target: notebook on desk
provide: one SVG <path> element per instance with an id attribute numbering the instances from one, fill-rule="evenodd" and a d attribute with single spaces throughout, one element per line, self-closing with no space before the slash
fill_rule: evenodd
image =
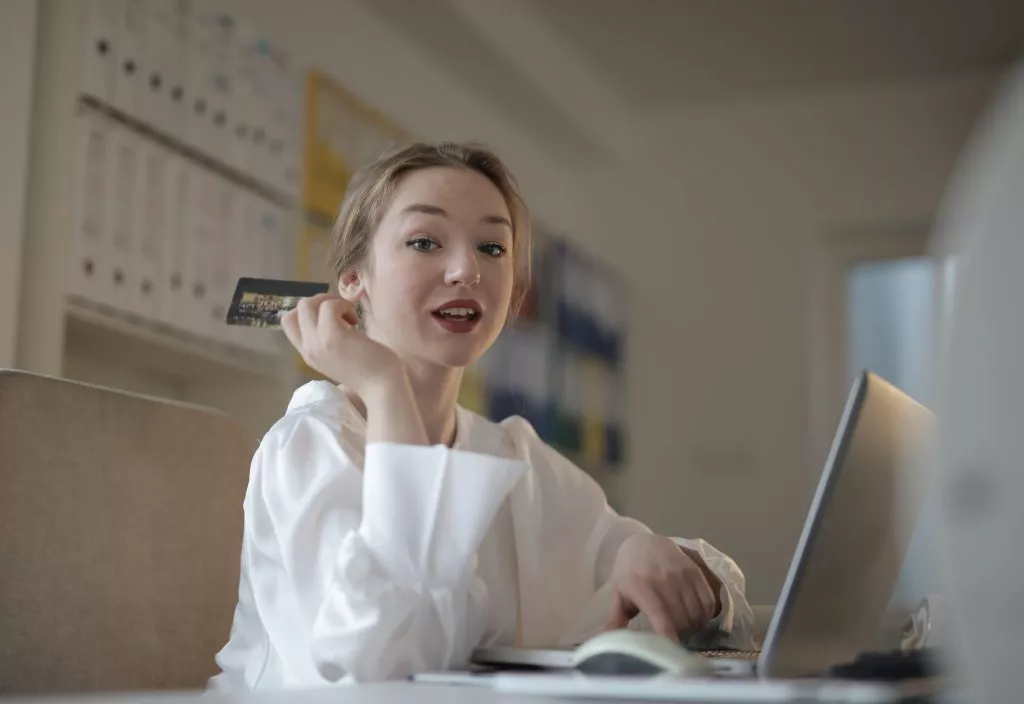
<path id="1" fill-rule="evenodd" d="M 916 440 L 918 430 L 932 418 L 930 412 L 891 384 L 869 372 L 863 372 L 853 384 L 791 562 L 777 606 L 760 652 L 708 651 L 705 655 L 719 674 L 779 678 L 807 676 L 851 660 L 867 649 L 883 616 L 899 574 L 910 537 L 922 501 L 906 451 Z M 473 655 L 474 662 L 498 666 L 551 669 L 572 669 L 573 648 L 534 649 L 509 647 L 478 648 Z"/>

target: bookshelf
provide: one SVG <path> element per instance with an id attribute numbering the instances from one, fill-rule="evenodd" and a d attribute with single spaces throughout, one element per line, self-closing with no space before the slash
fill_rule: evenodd
<path id="1" fill-rule="evenodd" d="M 95 47 L 98 16 L 110 18 L 116 7 L 126 7 L 133 2 L 39 0 L 38 44 L 32 131 L 28 162 L 28 194 L 16 363 L 28 370 L 216 407 L 240 419 L 254 434 L 261 434 L 283 410 L 292 389 L 301 381 L 293 356 L 280 333 L 259 331 L 258 342 L 241 332 L 233 339 L 218 337 L 213 328 L 192 329 L 86 296 L 75 290 L 70 277 L 76 254 L 75 229 L 81 211 L 77 200 L 83 116 L 91 116 L 247 197 L 279 210 L 287 231 L 296 232 L 301 222 L 297 205 L 298 167 L 292 175 L 294 186 L 290 193 L 284 178 L 270 179 L 223 151 L 214 153 L 181 129 L 174 134 L 147 117 L 144 110 L 124 110 L 124 101 L 96 95 L 89 54 Z M 123 43 L 124 26 L 111 25 L 106 47 L 112 75 L 131 58 L 139 76 L 149 75 L 158 61 L 145 42 Z M 167 0 L 160 11 L 171 13 L 188 9 L 189 3 Z M 290 271 L 291 260 L 282 254 L 278 272 Z M 295 89 L 295 112 L 301 112 L 301 89 Z M 158 4 L 139 2 L 134 9 L 140 12 Z M 141 107 L 144 84 L 140 84 L 136 107 Z M 179 63 L 177 74 L 184 79 L 185 64 Z M 186 89 L 182 102 L 192 97 Z"/>

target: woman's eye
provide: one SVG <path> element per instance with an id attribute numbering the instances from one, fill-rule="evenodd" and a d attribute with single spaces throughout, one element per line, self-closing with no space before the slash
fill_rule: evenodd
<path id="1" fill-rule="evenodd" d="M 440 247 L 437 243 L 430 239 L 425 237 L 418 237 L 409 241 L 406 245 L 418 251 L 425 251 L 423 252 L 431 251 Z"/>
<path id="2" fill-rule="evenodd" d="M 497 257 L 503 256 L 507 250 L 501 243 L 488 243 L 480 246 L 479 250 L 490 256 Z"/>

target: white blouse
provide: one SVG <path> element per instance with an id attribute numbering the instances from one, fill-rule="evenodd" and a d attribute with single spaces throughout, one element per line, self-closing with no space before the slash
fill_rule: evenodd
<path id="1" fill-rule="evenodd" d="M 245 501 L 239 599 L 229 640 L 216 658 L 222 672 L 210 681 L 211 688 L 250 690 L 323 686 L 336 683 L 394 678 L 464 665 L 477 644 L 518 644 L 537 647 L 578 643 L 602 630 L 610 611 L 611 594 L 608 582 L 618 547 L 629 535 L 649 529 L 612 511 L 597 483 L 542 441 L 527 422 L 517 417 L 495 424 L 460 407 L 457 411 L 457 439 L 452 448 L 365 442 L 366 423 L 341 390 L 327 382 L 310 382 L 296 391 L 285 415 L 267 433 L 253 459 Z M 745 577 L 733 561 L 703 541 L 676 541 L 698 551 L 722 582 L 722 611 L 700 641 L 741 648 L 751 648 L 752 615 L 743 595 Z"/>

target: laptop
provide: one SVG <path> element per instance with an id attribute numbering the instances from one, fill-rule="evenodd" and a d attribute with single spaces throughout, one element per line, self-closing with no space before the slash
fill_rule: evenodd
<path id="1" fill-rule="evenodd" d="M 819 674 L 836 665 L 848 662 L 870 647 L 891 599 L 922 502 L 921 482 L 915 481 L 918 464 L 911 455 L 919 432 L 933 418 L 931 412 L 873 372 L 865 371 L 854 381 L 760 652 L 694 651 L 709 658 L 716 672 L 723 675 L 796 678 Z M 508 647 L 486 647 L 475 650 L 471 659 L 478 665 L 562 670 L 572 668 L 573 648 L 540 649 Z"/>

